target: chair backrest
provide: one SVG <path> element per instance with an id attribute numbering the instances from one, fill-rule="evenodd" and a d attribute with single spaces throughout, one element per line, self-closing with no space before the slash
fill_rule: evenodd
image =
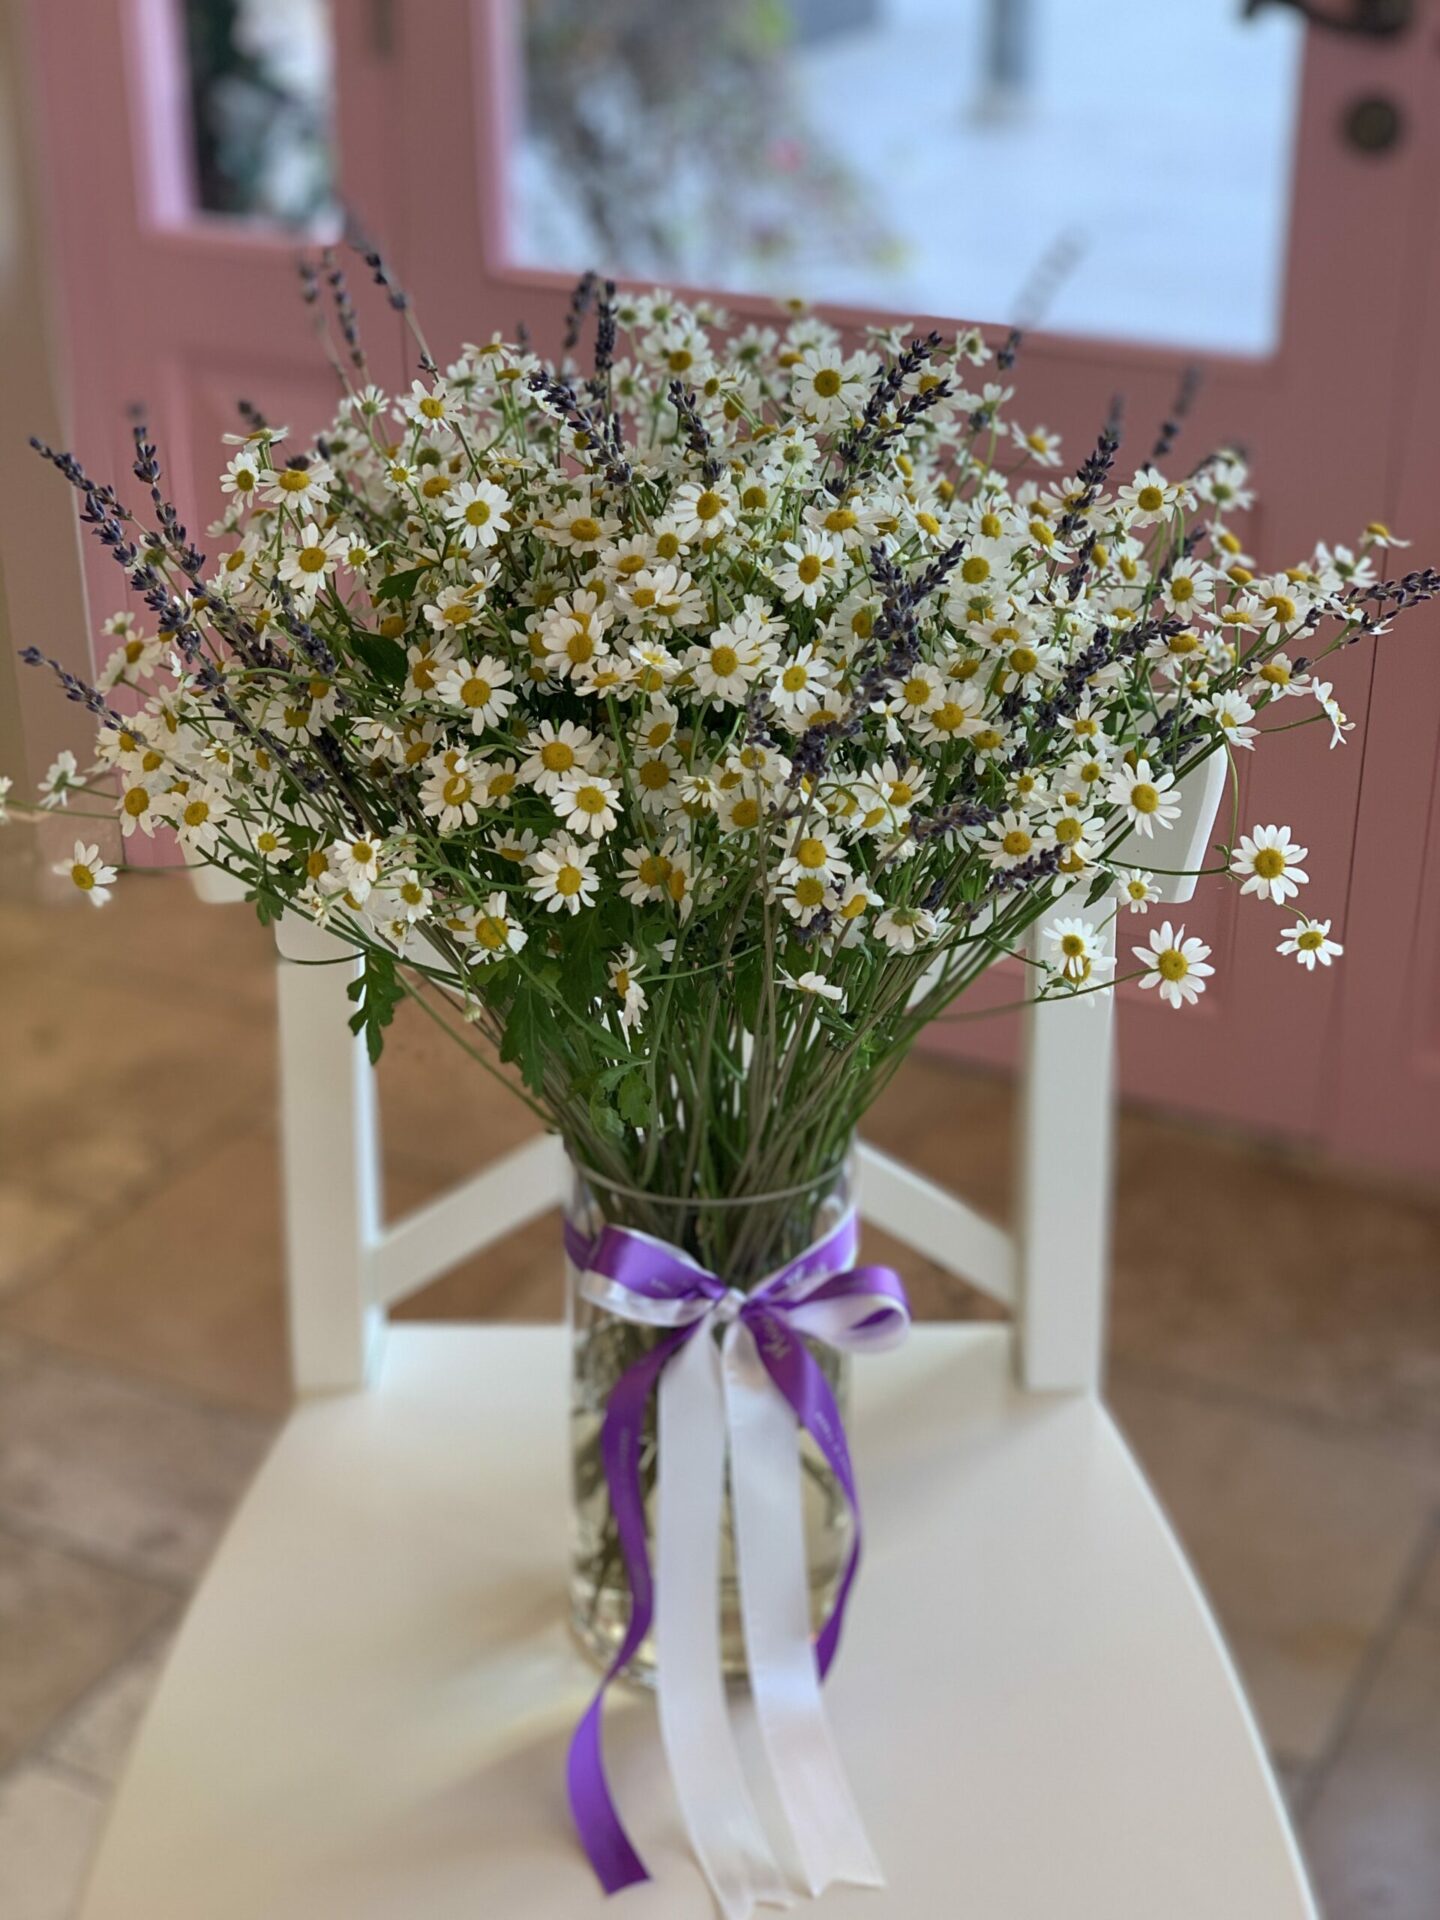
<path id="1" fill-rule="evenodd" d="M 443 1197 L 391 1224 L 381 1220 L 378 1115 L 374 1076 L 347 1023 L 354 956 L 337 938 L 288 916 L 277 927 L 283 1162 L 292 1366 L 298 1392 L 334 1391 L 364 1384 L 390 1306 L 453 1265 L 564 1200 L 568 1172 L 558 1139 L 544 1136 L 510 1153 Z M 1026 1008 L 1018 1139 L 1020 1178 L 1015 1220 L 1008 1230 L 868 1143 L 860 1146 L 859 1206 L 864 1217 L 1008 1306 L 1018 1322 L 1018 1361 L 1025 1384 L 1038 1389 L 1095 1389 L 1101 1376 L 1111 1183 L 1114 997 L 1103 992 L 1075 1000 L 1031 1001 Z M 1165 842 L 1176 869 L 1203 864 L 1225 778 L 1225 760 L 1214 755 L 1181 784 L 1182 815 Z M 1164 882 L 1165 899 L 1188 900 L 1195 883 L 1176 877 Z"/>

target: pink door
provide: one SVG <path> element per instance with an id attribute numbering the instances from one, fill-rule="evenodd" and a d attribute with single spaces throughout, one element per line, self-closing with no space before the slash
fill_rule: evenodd
<path id="1" fill-rule="evenodd" d="M 142 406 L 160 450 L 164 481 L 202 550 L 205 524 L 220 511 L 221 435 L 242 427 L 236 401 L 245 399 L 304 437 L 332 416 L 337 391 L 299 298 L 297 241 L 339 233 L 336 201 L 367 207 L 381 226 L 392 222 L 385 151 L 370 131 L 383 123 L 387 44 L 382 13 L 365 6 L 331 9 L 302 0 L 257 9 L 250 39 L 219 52 L 200 30 L 202 14 L 245 16 L 246 7 L 197 7 L 171 0 L 32 0 L 26 14 L 45 179 L 51 194 L 51 255 L 58 277 L 73 449 L 93 476 L 115 482 L 124 498 L 134 456 L 127 409 Z M 355 289 L 377 377 L 393 385 L 401 376 L 401 326 L 360 269 Z M 87 577 L 94 624 L 127 603 L 125 582 L 108 556 L 87 542 Z M 172 859 L 173 847 L 135 837 L 126 847 L 133 859 Z"/>
<path id="2" fill-rule="evenodd" d="M 839 323 L 1045 317 L 1021 350 L 1022 416 L 1064 432 L 1067 459 L 1082 456 L 1117 389 L 1127 402 L 1127 458 L 1141 465 L 1192 361 L 1207 373 L 1175 458 L 1194 461 L 1220 439 L 1246 443 L 1262 501 L 1248 528 L 1252 550 L 1274 565 L 1384 518 L 1412 537 L 1420 560 L 1440 556 L 1440 508 L 1427 480 L 1425 424 L 1440 428 L 1440 375 L 1409 388 L 1421 325 L 1440 326 L 1440 293 L 1426 282 L 1440 169 L 1436 0 L 1352 9 L 1410 21 L 1390 38 L 1309 29 L 1279 4 L 1243 22 L 1241 0 L 1199 0 L 1184 9 L 1120 0 L 1078 10 L 1064 1 L 714 0 L 690 10 L 659 0 L 353 0 L 236 0 L 234 11 L 329 20 L 341 192 L 383 236 L 440 352 L 526 319 L 541 347 L 557 347 L 570 285 L 584 266 L 722 295 L 730 311 L 763 318 L 774 309 L 754 288 L 811 291 Z M 1335 689 L 1358 725 L 1347 751 L 1330 754 L 1321 728 L 1292 733 L 1243 769 L 1241 822 L 1290 822 L 1311 846 L 1309 909 L 1332 917 L 1349 950 L 1340 967 L 1311 979 L 1276 956 L 1277 914 L 1205 885 L 1186 917 L 1215 946 L 1213 991 L 1183 1017 L 1137 996 L 1120 1026 L 1128 1092 L 1393 1164 L 1440 1169 L 1440 944 L 1432 783 L 1440 703 L 1440 634 L 1414 620 L 1388 653 L 1344 658 Z M 68 0 L 30 0 L 43 93 L 73 115 L 81 83 L 112 166 L 97 194 L 90 149 L 55 134 L 57 236 L 69 307 L 79 452 L 107 472 L 126 468 L 117 397 L 147 395 L 182 505 L 203 521 L 214 509 L 215 446 L 239 390 L 304 430 L 328 407 L 330 390 L 294 294 L 290 239 L 280 227 L 202 211 L 192 163 L 183 0 L 96 0 L 82 41 Z M 1013 1037 L 1000 1019 L 952 1023 L 936 1040 L 969 1058 L 1004 1059 Z M 982 992 L 995 1005 L 1016 995 L 1001 968 Z M 367 313 L 372 346 L 392 323 Z"/>

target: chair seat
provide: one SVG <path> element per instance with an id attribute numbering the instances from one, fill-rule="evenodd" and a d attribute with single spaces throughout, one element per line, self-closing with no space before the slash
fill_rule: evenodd
<path id="1" fill-rule="evenodd" d="M 480 1915 L 711 1920 L 711 1900 L 678 1830 L 649 1696 L 618 1689 L 606 1723 L 612 1783 L 654 1882 L 606 1903 L 571 1835 L 563 1790 L 565 1743 L 595 1681 L 565 1631 L 567 1345 L 561 1329 L 404 1326 L 392 1326 L 379 1379 L 368 1391 L 307 1403 L 289 1422 L 238 1515 L 190 1611 L 118 1794 L 83 1909 L 85 1920 L 468 1920 Z M 1220 1920 L 1314 1920 L 1280 1799 L 1222 1644 L 1165 1521 L 1104 1408 L 1087 1395 L 1029 1395 L 1014 1385 L 1007 1329 L 920 1328 L 899 1352 L 858 1361 L 853 1435 L 867 1520 L 867 1559 L 828 1695 L 840 1745 L 890 1884 L 883 1893 L 838 1888 L 824 1897 L 825 1920 Z"/>

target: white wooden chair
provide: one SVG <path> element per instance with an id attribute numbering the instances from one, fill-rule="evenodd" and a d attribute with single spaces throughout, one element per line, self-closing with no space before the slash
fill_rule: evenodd
<path id="1" fill-rule="evenodd" d="M 85 1920 L 467 1920 L 483 1915 L 596 1916 L 609 1910 L 570 1831 L 563 1789 L 564 1747 L 596 1678 L 566 1638 L 567 1347 L 560 1327 L 384 1325 L 388 1305 L 562 1198 L 563 1156 L 549 1139 L 522 1147 L 445 1199 L 388 1228 L 378 1220 L 372 1079 L 344 1024 L 346 968 L 297 964 L 326 956 L 323 937 L 304 927 L 281 934 L 280 1005 L 292 1345 L 300 1400 L 195 1597 L 117 1797 L 83 1909 Z M 863 1148 L 859 1203 L 867 1218 L 1010 1305 L 1014 1325 L 920 1326 L 898 1352 L 857 1362 L 854 1440 L 867 1518 L 867 1560 L 829 1693 L 836 1731 L 890 1887 L 824 1895 L 827 1920 L 942 1920 L 1313 1920 L 1314 1909 L 1273 1777 L 1224 1646 L 1167 1523 L 1099 1398 L 1112 1012 L 1105 997 L 1030 1009 L 1018 1232 L 1011 1236 L 875 1150 Z M 711 1899 L 678 1829 L 648 1696 L 611 1705 L 606 1744 L 623 1813 L 656 1881 L 622 1895 L 614 1914 L 702 1920 Z M 1213 762 L 1171 844 L 1204 853 L 1219 791 Z M 1085 1126 L 1075 1125 L 1076 1087 L 1094 1095 Z"/>

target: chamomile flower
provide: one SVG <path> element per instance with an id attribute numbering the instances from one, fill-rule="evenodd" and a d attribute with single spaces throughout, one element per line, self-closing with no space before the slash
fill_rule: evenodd
<path id="1" fill-rule="evenodd" d="M 1183 925 L 1177 930 L 1169 920 L 1150 932 L 1148 945 L 1133 947 L 1132 952 L 1145 969 L 1140 985 L 1143 990 L 1158 986 L 1161 999 L 1177 1009 L 1194 1002 L 1205 989 L 1205 982 L 1215 970 L 1207 963 L 1211 948 L 1197 938 L 1186 938 Z"/>
<path id="2" fill-rule="evenodd" d="M 716 628 L 705 640 L 690 647 L 685 657 L 694 683 L 701 694 L 722 704 L 742 705 L 748 697 L 750 688 L 774 662 L 777 649 L 767 630 L 744 613 Z"/>
<path id="3" fill-rule="evenodd" d="M 549 796 L 557 792 L 563 780 L 574 771 L 592 769 L 597 760 L 597 744 L 591 732 L 572 721 L 565 720 L 557 724 L 546 718 L 527 737 L 528 754 L 519 767 L 518 778 L 539 793 Z"/>
<path id="4" fill-rule="evenodd" d="M 51 872 L 67 879 L 97 907 L 105 905 L 111 897 L 111 889 L 118 876 L 116 869 L 101 860 L 98 845 L 88 845 L 77 839 L 71 858 L 59 861 L 52 866 Z"/>
<path id="5" fill-rule="evenodd" d="M 436 689 L 437 697 L 446 704 L 459 709 L 468 717 L 471 730 L 476 735 L 501 722 L 517 701 L 510 669 L 495 656 L 486 654 L 473 664 L 461 658 L 450 667 Z"/>
<path id="6" fill-rule="evenodd" d="M 477 824 L 483 800 L 477 779 L 464 752 L 453 748 L 427 763 L 427 777 L 420 790 L 420 804 L 425 815 L 436 820 L 439 833 L 448 834 Z"/>
<path id="7" fill-rule="evenodd" d="M 1329 938 L 1332 921 L 1313 919 L 1300 916 L 1295 924 L 1285 930 L 1276 952 L 1283 956 L 1294 956 L 1300 965 L 1308 971 L 1313 971 L 1317 965 L 1328 969 L 1344 951 L 1343 945 Z"/>
<path id="8" fill-rule="evenodd" d="M 890 951 L 909 954 L 934 942 L 943 923 L 943 916 L 920 905 L 898 905 L 887 909 L 877 917 L 874 928 L 876 935 Z"/>
<path id="9" fill-rule="evenodd" d="M 1137 868 L 1117 870 L 1111 890 L 1113 896 L 1129 913 L 1144 914 L 1160 900 L 1153 874 Z"/>
<path id="10" fill-rule="evenodd" d="M 1137 472 L 1133 480 L 1118 490 L 1117 504 L 1130 525 L 1139 527 L 1153 523 L 1191 499 L 1186 489 L 1168 481 L 1162 473 L 1152 465 Z"/>
<path id="11" fill-rule="evenodd" d="M 52 810 L 66 806 L 71 792 L 83 785 L 74 753 L 67 749 L 60 752 L 45 773 L 39 785 L 39 804 L 43 809 Z"/>
<path id="12" fill-rule="evenodd" d="M 823 694 L 829 686 L 832 669 L 815 644 L 803 647 L 777 665 L 770 683 L 771 700 L 782 713 L 797 714 L 818 694 Z"/>
<path id="13" fill-rule="evenodd" d="M 840 567 L 844 549 L 829 537 L 806 530 L 798 541 L 786 541 L 780 549 L 785 558 L 772 566 L 771 577 L 786 602 L 815 608 L 840 577 Z"/>
<path id="14" fill-rule="evenodd" d="M 1297 893 L 1309 877 L 1301 864 L 1307 856 L 1307 849 L 1291 841 L 1289 826 L 1255 826 L 1250 835 L 1242 836 L 1232 858 L 1230 871 L 1242 880 L 1241 894 L 1253 893 L 1281 904 Z"/>
<path id="15" fill-rule="evenodd" d="M 453 530 L 457 544 L 467 551 L 489 551 L 510 527 L 510 498 L 503 488 L 489 480 L 464 482 L 450 492 L 445 501 L 445 520 Z"/>
<path id="16" fill-rule="evenodd" d="M 809 970 L 796 977 L 781 968 L 778 976 L 782 984 L 795 991 L 820 999 L 836 1006 L 837 1010 L 843 1011 L 846 997 L 843 988 L 816 970 Z"/>
<path id="17" fill-rule="evenodd" d="M 1180 801 L 1174 792 L 1176 776 L 1168 770 L 1153 770 L 1148 759 L 1140 758 L 1133 767 L 1123 764 L 1117 768 L 1108 790 L 1109 801 L 1121 810 L 1133 829 L 1148 838 L 1152 836 L 1156 825 L 1168 828 L 1181 813 Z"/>
<path id="18" fill-rule="evenodd" d="M 261 497 L 266 503 L 290 509 L 298 514 L 314 515 L 324 508 L 333 479 L 333 472 L 327 461 L 296 456 L 281 468 L 268 470 L 263 484 Z"/>
<path id="19" fill-rule="evenodd" d="M 814 424 L 822 427 L 844 419 L 863 405 L 867 390 L 869 368 L 863 355 L 846 360 L 835 346 L 814 346 L 802 354 L 791 373 L 791 399 L 799 411 Z"/>
<path id="20" fill-rule="evenodd" d="M 647 996 L 640 982 L 642 973 L 634 947 L 626 945 L 609 965 L 607 970 L 611 988 L 621 1002 L 619 1019 L 622 1031 L 629 1032 L 639 1028 L 648 1006 Z"/>
<path id="21" fill-rule="evenodd" d="M 336 891 L 346 893 L 358 903 L 363 903 L 380 878 L 383 845 L 373 837 L 362 837 L 336 839 L 328 848 L 328 884 Z"/>
<path id="22" fill-rule="evenodd" d="M 1042 938 L 1048 957 L 1067 985 L 1073 989 L 1102 983 L 1113 969 L 1113 959 L 1107 952 L 1097 927 L 1082 917 L 1069 916 L 1058 919 L 1044 928 Z"/>
<path id="23" fill-rule="evenodd" d="M 587 835 L 597 840 L 615 829 L 618 821 L 616 806 L 621 794 L 617 782 L 598 772 L 573 771 L 562 777 L 552 797 L 552 803 L 564 826 L 573 834 Z"/>
<path id="24" fill-rule="evenodd" d="M 221 787 L 190 784 L 185 791 L 166 796 L 167 810 L 181 844 L 190 851 L 212 855 L 219 849 L 222 833 L 227 827 L 232 811 L 226 794 Z"/>
<path id="25" fill-rule="evenodd" d="M 548 912 L 557 913 L 563 910 L 573 915 L 594 902 L 599 882 L 592 868 L 596 850 L 577 843 L 569 833 L 560 833 L 545 841 L 532 858 L 528 885 Z"/>
<path id="26" fill-rule="evenodd" d="M 479 910 L 472 915 L 465 914 L 455 936 L 470 952 L 472 960 L 479 964 L 497 961 L 522 949 L 527 943 L 527 933 L 512 916 L 507 895 L 499 890 L 490 893 Z"/>
<path id="27" fill-rule="evenodd" d="M 284 550 L 278 574 L 302 599 L 313 599 L 323 585 L 328 574 L 343 557 L 347 544 L 346 536 L 338 530 L 324 531 L 311 520 L 302 530 L 295 545 Z"/>

